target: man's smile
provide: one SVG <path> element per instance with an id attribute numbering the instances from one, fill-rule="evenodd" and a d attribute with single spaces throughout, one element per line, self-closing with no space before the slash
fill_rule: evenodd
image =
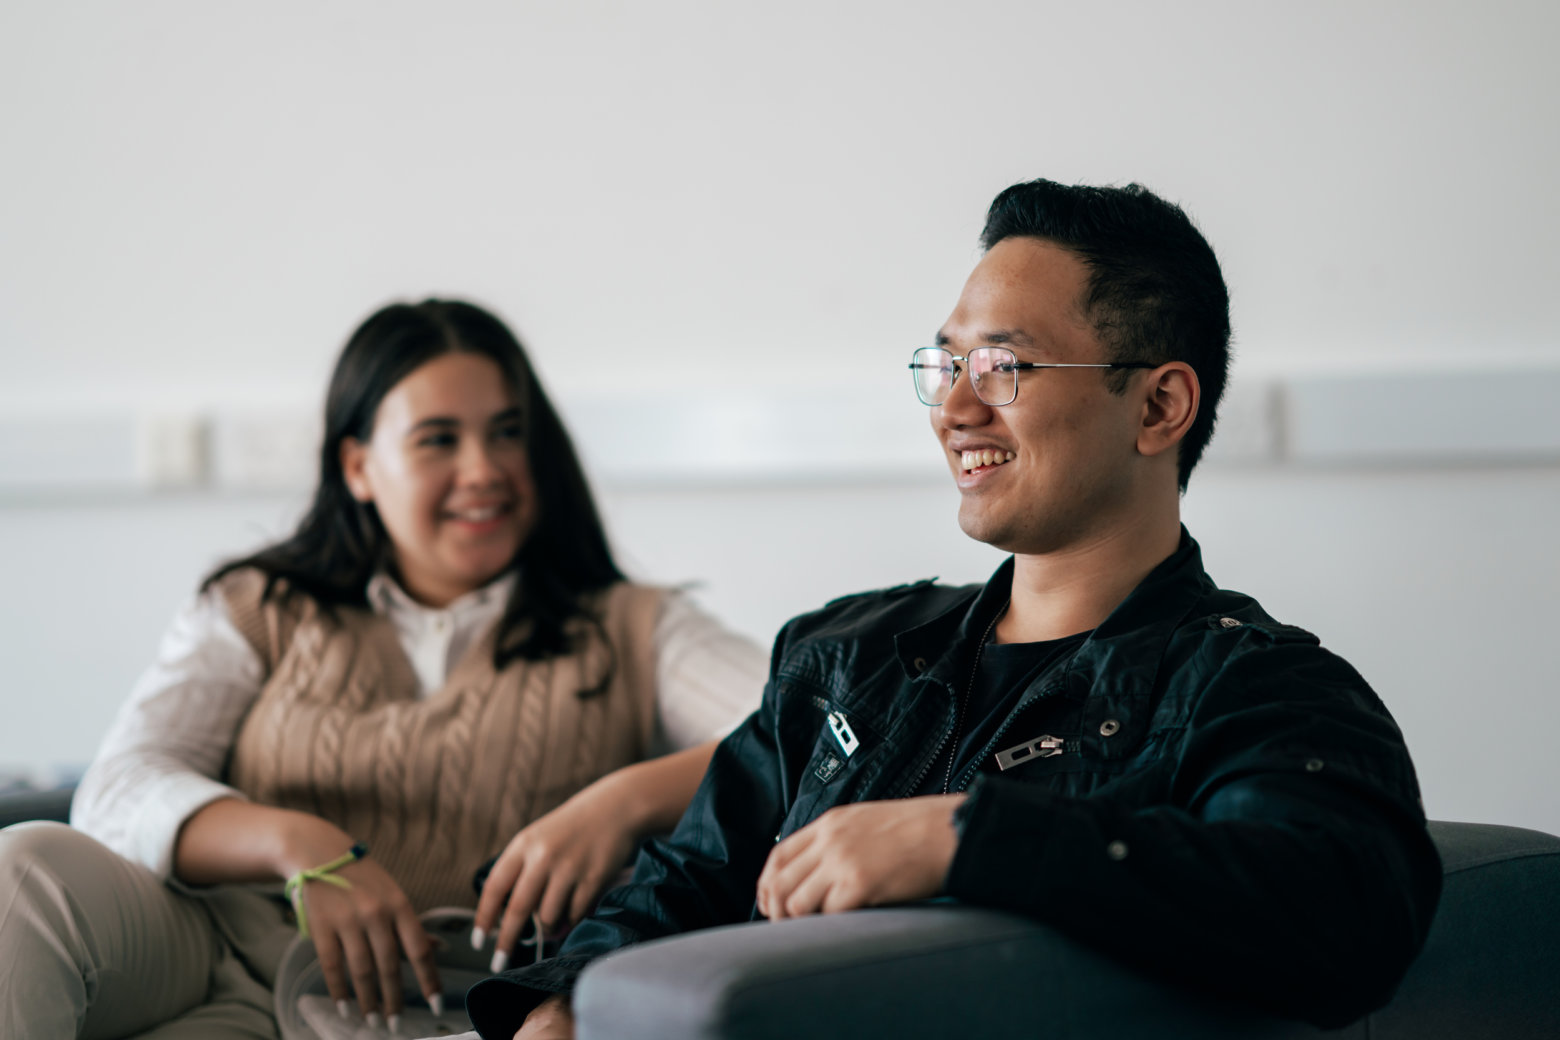
<path id="1" fill-rule="evenodd" d="M 960 453 L 960 466 L 963 471 L 969 472 L 982 468 L 993 468 L 1012 460 L 1017 456 L 1013 451 L 982 449 L 980 450 L 967 450 Z"/>

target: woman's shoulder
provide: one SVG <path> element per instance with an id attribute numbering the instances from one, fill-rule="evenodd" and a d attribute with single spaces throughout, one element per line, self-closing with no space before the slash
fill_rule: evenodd
<path id="1" fill-rule="evenodd" d="M 661 615 L 668 590 L 661 587 L 619 579 L 593 595 L 586 602 L 587 615 L 594 615 L 594 623 L 585 615 L 575 617 L 572 623 L 581 632 L 599 625 L 598 632 L 614 643 L 650 644 L 655 627 Z"/>
<path id="2" fill-rule="evenodd" d="M 320 603 L 314 596 L 285 577 L 250 563 L 220 573 L 207 584 L 205 593 L 220 602 L 235 627 L 264 659 L 274 659 L 285 649 L 299 625 L 331 613 L 321 610 Z"/>
<path id="3" fill-rule="evenodd" d="M 318 607 L 314 597 L 285 577 L 253 564 L 244 564 L 218 573 L 207 582 L 203 591 L 218 597 L 232 610 L 258 611 L 273 603 L 277 609 L 296 612 Z"/>
<path id="4" fill-rule="evenodd" d="M 253 601 L 257 603 L 263 598 L 270 576 L 260 568 L 253 565 L 243 565 L 220 571 L 206 582 L 202 590 L 205 594 L 213 594 L 225 601 Z"/>
<path id="5" fill-rule="evenodd" d="M 598 594 L 598 603 L 602 609 L 609 611 L 626 611 L 645 610 L 657 613 L 669 598 L 678 594 L 678 590 L 670 587 L 648 584 L 622 579 L 608 586 Z"/>

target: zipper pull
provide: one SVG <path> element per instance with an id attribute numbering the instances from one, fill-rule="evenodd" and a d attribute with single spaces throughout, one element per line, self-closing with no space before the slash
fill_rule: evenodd
<path id="1" fill-rule="evenodd" d="M 1053 757 L 1063 754 L 1067 749 L 1065 740 L 1051 735 L 1044 735 L 996 753 L 995 759 L 999 769 L 1003 771 L 1034 758 L 1044 758 Z"/>
<path id="2" fill-rule="evenodd" d="M 831 711 L 827 717 L 829 727 L 845 754 L 848 758 L 859 746 L 859 740 L 851 728 L 844 714 L 838 711 Z"/>

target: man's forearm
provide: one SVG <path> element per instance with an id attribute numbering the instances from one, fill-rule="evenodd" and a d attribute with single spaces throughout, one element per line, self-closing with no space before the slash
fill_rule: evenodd
<path id="1" fill-rule="evenodd" d="M 1351 816 L 1345 807 L 1326 825 L 1305 818 L 1313 807 L 1301 805 L 1286 819 L 1274 790 L 1264 795 L 1271 818 L 1210 820 L 1171 806 L 1132 810 L 1102 799 L 1060 799 L 1042 790 L 1011 784 L 982 784 L 966 805 L 960 846 L 947 880 L 947 893 L 962 901 L 1028 915 L 1154 974 L 1210 992 L 1237 996 L 1277 1013 L 1334 1026 L 1383 1002 L 1425 935 L 1440 882 L 1433 851 L 1421 855 L 1413 820 Z"/>

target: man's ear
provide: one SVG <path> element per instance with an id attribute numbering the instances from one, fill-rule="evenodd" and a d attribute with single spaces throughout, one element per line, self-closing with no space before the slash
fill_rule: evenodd
<path id="1" fill-rule="evenodd" d="M 1145 456 L 1156 456 L 1179 445 L 1195 419 L 1200 405 L 1200 385 L 1194 370 L 1184 362 L 1170 362 L 1150 371 L 1145 381 L 1143 417 L 1137 440 L 1138 451 Z"/>
<path id="2" fill-rule="evenodd" d="M 363 503 L 369 503 L 373 501 L 372 485 L 366 471 L 368 452 L 368 446 L 354 437 L 348 436 L 340 442 L 339 457 L 345 482 L 349 491 L 356 500 Z"/>

